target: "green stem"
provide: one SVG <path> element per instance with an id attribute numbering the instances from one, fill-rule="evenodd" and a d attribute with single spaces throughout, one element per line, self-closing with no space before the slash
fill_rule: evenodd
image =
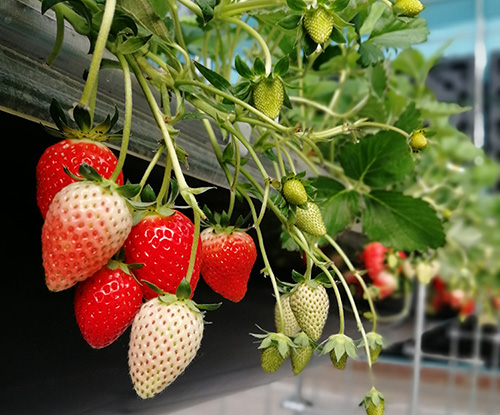
<path id="1" fill-rule="evenodd" d="M 203 19 L 203 14 L 199 6 L 191 1 L 189 0 L 177 0 L 183 5 L 194 13 L 199 17 Z"/>
<path id="2" fill-rule="evenodd" d="M 130 68 L 125 58 L 121 53 L 117 53 L 116 55 L 121 65 L 124 79 L 125 101 L 125 105 L 124 124 L 122 138 L 121 148 L 117 164 L 113 173 L 109 179 L 115 182 L 124 165 L 130 138 L 132 114 L 132 89 Z"/>
<path id="3" fill-rule="evenodd" d="M 276 122 L 255 108 L 251 105 L 237 98 L 230 94 L 220 90 L 210 85 L 204 84 L 203 82 L 188 80 L 176 80 L 176 86 L 189 85 L 198 87 L 203 89 L 209 92 L 220 96 L 234 103 L 251 112 L 263 120 L 267 122 L 267 127 L 270 127 L 285 134 L 293 132 L 295 128 L 293 127 L 286 127 Z M 246 122 L 252 123 L 251 118 L 248 118 Z"/>
<path id="4" fill-rule="evenodd" d="M 332 237 L 327 234 L 325 238 L 341 257 L 349 269 L 361 285 L 365 293 L 367 293 L 367 300 L 369 304 L 370 310 L 372 314 L 372 325 L 373 323 L 372 331 L 375 332 L 377 324 L 377 314 L 371 297 L 364 281 L 361 277 L 358 272 L 355 268 L 350 260 L 342 249 L 338 244 Z"/>
<path id="5" fill-rule="evenodd" d="M 410 135 L 403 130 L 394 126 L 376 122 L 364 121 L 359 123 L 355 123 L 354 126 L 358 127 L 373 127 L 390 130 L 394 131 L 402 135 L 407 139 Z"/>
<path id="6" fill-rule="evenodd" d="M 231 16 L 246 13 L 252 10 L 260 9 L 269 7 L 274 6 L 274 7 L 284 5 L 287 3 L 283 0 L 249 0 L 247 1 L 242 1 L 222 6 L 224 7 L 219 11 L 223 14 L 227 16 Z M 218 10 L 217 11 L 218 7 L 216 7 L 216 15 Z"/>
<path id="7" fill-rule="evenodd" d="M 91 61 L 88 75 L 80 100 L 80 104 L 85 107 L 89 107 L 91 105 L 90 101 L 96 86 L 99 71 L 103 53 L 106 46 L 107 41 L 114 15 L 116 4 L 116 0 L 106 0 L 102 21 L 96 41 Z"/>
<path id="8" fill-rule="evenodd" d="M 266 42 L 259 33 L 259 32 L 249 25 L 241 20 L 240 19 L 231 17 L 225 14 L 221 14 L 220 18 L 225 21 L 233 24 L 239 27 L 244 30 L 254 38 L 260 45 L 264 54 L 265 60 L 266 76 L 270 76 L 272 69 L 272 57 Z"/>
<path id="9" fill-rule="evenodd" d="M 253 203 L 249 196 L 245 192 L 244 196 L 248 203 L 254 220 L 255 228 L 262 259 L 264 263 L 264 271 L 270 278 L 273 290 L 276 300 L 281 323 L 280 326 L 279 332 L 283 332 L 284 322 L 284 315 L 281 303 L 279 300 L 280 296 L 278 285 L 266 252 L 263 236 L 259 225 L 256 211 Z"/>
<path id="10" fill-rule="evenodd" d="M 50 66 L 55 60 L 59 54 L 62 48 L 64 41 L 64 25 L 65 21 L 64 16 L 60 8 L 53 8 L 56 16 L 56 37 L 54 43 L 53 49 L 51 53 L 47 59 L 45 63 Z"/>
<path id="11" fill-rule="evenodd" d="M 161 155 L 165 149 L 165 144 L 161 142 L 160 146 L 151 160 L 143 175 L 139 184 L 142 192 L 142 190 L 146 184 L 149 177 L 153 169 L 156 165 L 160 159 Z M 136 195 L 135 200 L 138 200 L 141 192 L 140 192 Z"/>
<path id="12" fill-rule="evenodd" d="M 144 76 L 138 66 L 133 57 L 128 56 L 129 65 L 130 65 L 137 79 L 149 105 L 152 113 L 164 139 L 168 154 L 167 155 L 171 160 L 172 164 L 172 168 L 176 177 L 181 195 L 189 206 L 200 214 L 203 219 L 205 215 L 199 207 L 193 194 L 184 177 L 180 163 L 176 155 L 176 151 L 175 146 L 166 126 L 163 115 L 154 97 Z"/>
<path id="13" fill-rule="evenodd" d="M 186 281 L 190 282 L 194 270 L 199 242 L 201 219 L 199 213 L 195 210 L 193 210 L 194 227 L 193 238 L 191 249 L 190 258 L 188 266 L 186 273 Z"/>

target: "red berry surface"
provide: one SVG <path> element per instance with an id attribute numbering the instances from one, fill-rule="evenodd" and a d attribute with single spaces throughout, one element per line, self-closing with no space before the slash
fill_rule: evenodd
<path id="1" fill-rule="evenodd" d="M 194 230 L 194 226 L 190 219 L 179 211 L 175 211 L 171 216 L 164 216 L 157 214 L 148 215 L 133 227 L 124 245 L 126 262 L 130 264 L 135 263 L 144 264 L 141 268 L 134 271 L 139 281 L 147 281 L 155 285 L 163 291 L 175 294 L 177 288 L 181 280 L 186 277 L 191 254 Z M 199 238 L 194 269 L 190 281 L 191 289 L 193 295 L 199 279 L 202 246 Z M 150 299 L 159 295 L 144 283 L 142 289 L 146 299 Z"/>
<path id="2" fill-rule="evenodd" d="M 37 204 L 44 219 L 54 197 L 62 188 L 75 181 L 64 171 L 63 166 L 66 166 L 72 174 L 79 175 L 78 172 L 80 166 L 83 162 L 87 163 L 106 179 L 110 178 L 117 164 L 117 159 L 114 154 L 108 147 L 101 143 L 86 139 L 65 139 L 47 148 L 39 160 L 36 167 L 37 197 Z M 123 185 L 124 179 L 121 171 L 116 181 L 118 185 Z"/>

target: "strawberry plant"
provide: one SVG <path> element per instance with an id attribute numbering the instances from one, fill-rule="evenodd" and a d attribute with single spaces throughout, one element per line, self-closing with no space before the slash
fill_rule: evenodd
<path id="1" fill-rule="evenodd" d="M 244 297 L 257 255 L 264 264 L 262 272 L 269 284 L 269 301 L 275 302 L 274 326 L 257 334 L 263 371 L 276 372 L 289 357 L 295 374 L 302 372 L 313 354 L 328 355 L 333 365 L 342 370 L 349 360 L 364 356 L 370 369 L 382 350 L 385 341 L 378 332 L 377 297 L 391 296 L 398 286 L 389 276 L 430 281 L 438 263 L 442 277 L 467 281 L 482 300 L 488 286 L 498 293 L 498 233 L 490 232 L 478 218 L 488 218 L 488 226 L 495 226 L 500 202 L 496 195 L 481 191 L 494 185 L 500 167 L 447 122 L 450 115 L 467 109 L 437 101 L 424 84 L 428 71 L 441 57 L 441 51 L 426 61 L 413 46 L 426 41 L 428 33 L 420 1 L 362 0 L 275 0 L 269 1 L 165 0 L 41 0 L 43 14 L 50 9 L 90 41 L 92 57 L 81 95 L 71 111 L 78 128 L 70 129 L 60 106 L 52 106 L 52 116 L 64 139 L 108 135 L 115 118 L 92 128 L 100 70 L 120 70 L 124 80 L 124 130 L 111 135 L 122 142 L 110 179 L 81 182 L 62 156 L 55 166 L 78 182 L 66 185 L 50 202 L 43 232 L 43 256 L 50 290 L 64 290 L 81 283 L 101 269 L 123 246 L 125 259 L 141 286 L 144 302 L 132 321 L 129 357 L 130 374 L 138 396 L 150 399 L 162 391 L 182 373 L 197 354 L 203 333 L 203 311 L 217 306 L 197 304 L 195 288 L 200 275 L 225 300 L 238 302 Z M 182 147 L 181 123 L 200 121 L 227 185 L 227 211 L 216 213 L 199 206 L 200 194 L 210 195 L 211 187 L 191 187 L 186 179 L 188 158 Z M 132 80 L 137 83 L 162 138 L 139 184 L 126 186 L 127 195 L 119 195 L 119 175 L 128 152 L 133 110 Z M 281 226 L 281 248 L 304 258 L 305 268 L 278 279 L 267 249 L 262 224 L 265 215 L 273 215 Z M 378 245 L 376 254 L 363 254 L 363 261 L 347 254 L 338 237 L 347 229 Z M 363 402 L 367 413 L 383 413 L 386 398 L 374 386 Z M 359 339 L 345 336 L 344 301 L 355 318 Z M 148 183 L 149 174 L 165 158 L 162 188 L 153 190 Z M 371 312 L 360 312 L 350 286 L 354 281 L 367 302 Z M 338 310 L 338 333 L 323 332 L 331 308 Z M 234 213 L 237 202 L 249 213 L 246 228 Z M 63 24 L 57 32 L 57 43 L 63 42 Z M 88 202 L 98 210 L 95 221 Z M 250 129 L 251 135 L 242 133 L 242 124 Z M 117 215 L 108 213 L 120 205 Z"/>

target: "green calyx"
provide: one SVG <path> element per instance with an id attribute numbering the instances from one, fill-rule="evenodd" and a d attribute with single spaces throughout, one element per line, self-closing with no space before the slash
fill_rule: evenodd
<path id="1" fill-rule="evenodd" d="M 359 406 L 364 406 L 367 415 L 383 415 L 384 411 L 385 403 L 385 399 L 383 394 L 373 387 L 372 387 L 370 391 L 365 395 L 364 399 L 360 402 Z"/>
<path id="2" fill-rule="evenodd" d="M 58 129 L 47 128 L 47 132 L 55 137 L 69 139 L 86 139 L 99 142 L 107 141 L 111 139 L 117 140 L 122 138 L 121 133 L 111 133 L 111 131 L 116 124 L 119 117 L 117 107 L 114 112 L 113 118 L 109 114 L 104 121 L 92 127 L 92 118 L 90 114 L 89 108 L 83 106 L 79 104 L 74 107 L 72 111 L 74 119 L 77 125 L 78 129 L 70 127 L 68 117 L 58 101 L 53 99 L 50 106 L 50 111 L 51 117 L 57 128 Z"/>
<path id="3" fill-rule="evenodd" d="M 370 357 L 371 361 L 372 364 L 376 362 L 380 353 L 381 352 L 384 345 L 384 341 L 382 336 L 377 333 L 373 332 L 369 332 L 366 336 L 370 353 Z"/>
<path id="4" fill-rule="evenodd" d="M 339 334 L 332 335 L 328 338 L 322 347 L 321 353 L 329 355 L 333 365 L 338 369 L 343 370 L 346 365 L 348 357 L 356 358 L 358 354 L 356 345 L 353 339 L 347 336 L 342 333 L 337 333 Z"/>

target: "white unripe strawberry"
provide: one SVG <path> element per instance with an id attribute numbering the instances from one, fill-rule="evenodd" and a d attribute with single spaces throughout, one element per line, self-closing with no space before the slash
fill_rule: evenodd
<path id="1" fill-rule="evenodd" d="M 202 313 L 196 311 L 183 300 L 176 300 L 170 303 L 161 301 L 163 297 L 156 297 L 143 304 L 140 310 L 136 315 L 132 324 L 129 347 L 129 369 L 135 390 L 140 397 L 144 399 L 151 398 L 161 392 L 183 373 L 196 355 L 201 343 L 204 327 Z"/>

